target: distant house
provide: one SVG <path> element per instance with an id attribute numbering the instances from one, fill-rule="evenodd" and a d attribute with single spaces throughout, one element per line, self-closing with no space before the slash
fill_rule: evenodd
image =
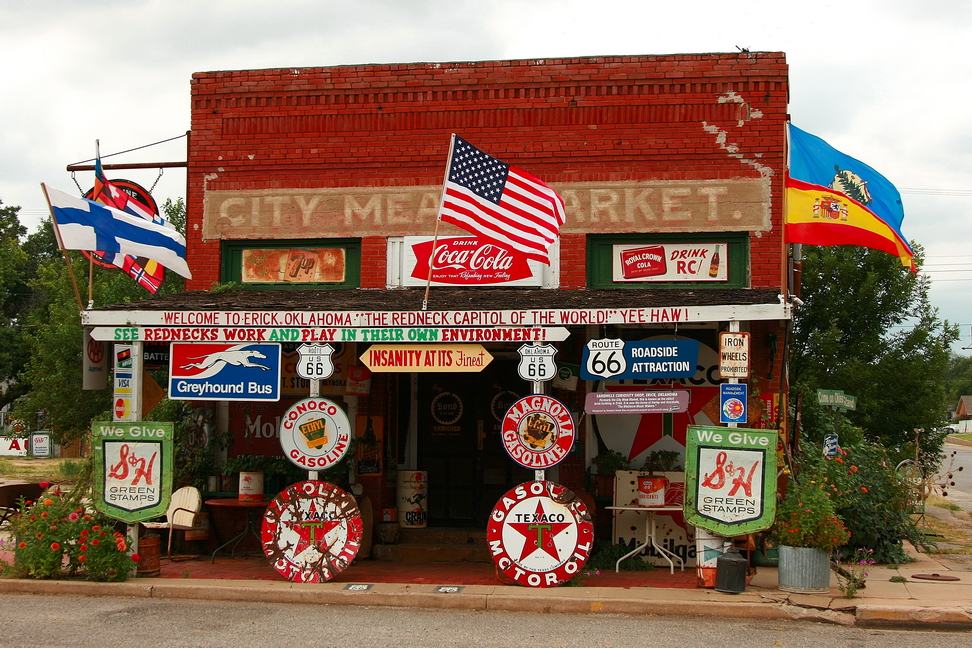
<path id="1" fill-rule="evenodd" d="M 972 395 L 964 395 L 960 397 L 952 418 L 954 424 L 953 429 L 959 433 L 972 433 Z"/>

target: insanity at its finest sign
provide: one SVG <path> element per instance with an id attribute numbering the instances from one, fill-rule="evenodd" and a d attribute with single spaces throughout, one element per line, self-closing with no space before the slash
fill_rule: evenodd
<path id="1" fill-rule="evenodd" d="M 777 433 L 773 431 L 737 428 L 689 426 L 687 434 L 686 467 L 685 518 L 687 522 L 721 536 L 730 537 L 761 531 L 771 527 L 775 516 L 776 500 L 776 465 Z"/>
<path id="2" fill-rule="evenodd" d="M 359 359 L 373 372 L 480 372 L 492 361 L 493 356 L 480 344 L 459 345 L 423 345 L 419 346 L 399 345 L 385 345 L 377 344 L 370 347 Z"/>
<path id="3" fill-rule="evenodd" d="M 280 444 L 285 455 L 297 466 L 306 470 L 323 470 L 335 464 L 342 459 L 348 450 L 351 437 L 351 426 L 349 418 L 342 408 L 332 401 L 322 398 L 308 398 L 297 402 L 286 411 L 281 418 L 279 428 Z"/>
<path id="4" fill-rule="evenodd" d="M 150 519 L 164 514 L 168 506 L 171 492 L 173 441 L 173 424 L 156 422 L 92 422 L 92 441 L 95 464 L 95 505 L 98 510 L 113 518 L 131 523 Z"/>
<path id="5" fill-rule="evenodd" d="M 573 419 L 569 410 L 563 403 L 549 396 L 536 394 L 522 398 L 509 407 L 502 421 L 501 436 L 504 447 L 511 458 L 526 469 L 541 470 L 549 468 L 557 464 L 565 458 L 572 448 L 575 437 L 575 428 Z"/>
<path id="6" fill-rule="evenodd" d="M 355 557 L 361 545 L 363 530 L 361 515 L 353 496 L 330 483 L 317 481 L 304 481 L 290 486 L 279 494 L 265 511 L 262 528 L 263 551 L 276 571 L 293 582 L 327 582 L 347 568 Z"/>
<path id="7" fill-rule="evenodd" d="M 560 585 L 574 576 L 587 561 L 593 541 L 593 526 L 590 515 L 582 501 L 566 488 L 553 482 L 535 481 L 519 485 L 502 496 L 492 511 L 487 527 L 487 540 L 492 557 L 501 573 L 519 584 L 531 587 L 550 587 Z"/>
<path id="8" fill-rule="evenodd" d="M 337 236 L 404 236 L 431 231 L 438 214 L 441 187 L 432 186 L 406 187 L 350 187 L 303 189 L 208 190 L 204 198 L 203 239 L 229 239 L 318 238 L 323 230 Z M 557 183 L 552 186 L 564 200 L 566 219 L 560 233 L 614 233 L 644 231 L 666 232 L 769 231 L 770 182 L 768 178 L 729 179 L 682 181 L 664 180 L 579 183 Z M 447 227 L 442 231 L 445 236 L 462 233 L 459 228 Z"/>

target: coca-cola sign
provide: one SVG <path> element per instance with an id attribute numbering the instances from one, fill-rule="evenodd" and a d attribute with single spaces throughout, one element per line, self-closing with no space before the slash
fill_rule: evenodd
<path id="1" fill-rule="evenodd" d="M 526 258 L 507 248 L 472 237 L 451 237 L 412 243 L 406 242 L 415 258 L 410 277 L 424 282 L 428 279 L 430 259 L 433 265 L 432 282 L 438 284 L 465 285 L 503 284 L 531 278 L 535 275 Z"/>

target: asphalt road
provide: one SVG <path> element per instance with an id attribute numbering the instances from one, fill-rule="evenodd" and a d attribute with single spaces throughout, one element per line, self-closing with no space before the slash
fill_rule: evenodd
<path id="1" fill-rule="evenodd" d="M 56 596 L 4 595 L 0 597 L 0 646 L 12 648 L 123 646 L 127 648 L 250 647 L 339 646 L 401 648 L 439 646 L 514 647 L 525 646 L 586 648 L 661 645 L 747 648 L 751 646 L 834 648 L 933 646 L 937 648 L 968 647 L 969 634 L 848 628 L 819 623 L 712 619 L 475 612 L 358 607 Z"/>
<path id="2" fill-rule="evenodd" d="M 948 490 L 953 491 L 958 491 L 965 496 L 963 500 L 969 498 L 972 505 L 972 447 L 946 444 L 944 451 L 946 458 L 943 464 L 943 468 L 952 467 L 951 474 L 953 475 L 951 480 L 956 484 Z M 963 470 L 957 469 L 963 466 Z"/>

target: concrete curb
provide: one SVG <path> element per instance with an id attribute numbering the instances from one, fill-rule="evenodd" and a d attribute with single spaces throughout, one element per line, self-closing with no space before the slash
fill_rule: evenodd
<path id="1" fill-rule="evenodd" d="M 772 620 L 806 620 L 849 626 L 972 630 L 972 607 L 923 607 L 911 605 L 841 605 L 841 599 L 803 604 L 779 593 L 730 595 L 707 590 L 588 588 L 528 589 L 505 586 L 467 586 L 454 593 L 438 593 L 434 585 L 422 585 L 378 583 L 363 591 L 347 590 L 345 583 L 303 584 L 261 581 L 226 581 L 194 580 L 146 582 L 138 579 L 121 583 L 95 583 L 83 581 L 0 579 L 0 593 L 15 594 L 90 596 L 334 605 L 350 605 L 483 611 L 508 611 L 542 613 L 615 614 L 667 617 L 709 617 Z"/>

